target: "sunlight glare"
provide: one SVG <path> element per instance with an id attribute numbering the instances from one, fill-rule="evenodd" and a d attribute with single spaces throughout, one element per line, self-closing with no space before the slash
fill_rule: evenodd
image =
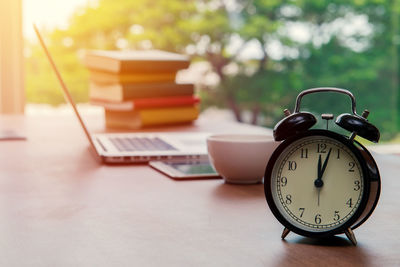
<path id="1" fill-rule="evenodd" d="M 88 4 L 93 4 L 98 1 L 92 0 L 70 0 L 66 1 L 62 0 L 23 0 L 23 28 L 24 36 L 29 39 L 34 38 L 34 33 L 32 27 L 32 23 L 36 23 L 39 28 L 45 28 L 50 30 L 56 27 L 66 27 L 68 23 L 69 18 L 77 8 L 84 6 Z"/>

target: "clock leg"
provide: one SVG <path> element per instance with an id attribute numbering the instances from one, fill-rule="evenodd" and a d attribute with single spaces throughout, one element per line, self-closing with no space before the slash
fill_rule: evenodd
<path id="1" fill-rule="evenodd" d="M 284 229 L 281 236 L 282 239 L 286 239 L 285 238 L 290 232 L 290 230 L 286 228 L 284 228 Z"/>
<path id="2" fill-rule="evenodd" d="M 352 243 L 355 247 L 357 245 L 357 241 L 355 236 L 352 230 L 350 229 L 352 228 L 348 228 L 345 232 L 345 233 L 347 237 Z"/>

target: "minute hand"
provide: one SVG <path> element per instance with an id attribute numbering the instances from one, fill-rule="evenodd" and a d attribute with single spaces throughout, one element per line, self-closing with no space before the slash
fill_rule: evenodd
<path id="1" fill-rule="evenodd" d="M 330 155 L 330 154 L 332 150 L 332 148 L 330 148 L 328 152 L 327 156 L 324 162 L 320 173 L 320 177 L 317 178 L 321 179 L 325 171 Z"/>

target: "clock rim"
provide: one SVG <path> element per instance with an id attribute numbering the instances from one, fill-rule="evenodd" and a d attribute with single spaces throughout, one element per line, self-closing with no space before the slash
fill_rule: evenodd
<path id="1" fill-rule="evenodd" d="M 264 179 L 264 192 L 269 207 L 271 211 L 281 224 L 291 231 L 303 236 L 312 237 L 325 237 L 343 233 L 357 223 L 363 213 L 366 209 L 370 193 L 370 183 L 366 165 L 360 151 L 347 137 L 332 131 L 319 129 L 312 129 L 298 134 L 283 141 L 276 149 L 271 156 L 266 168 Z M 360 204 L 354 214 L 345 222 L 336 228 L 325 231 L 316 231 L 318 232 L 309 231 L 296 227 L 285 218 L 278 209 L 272 196 L 271 177 L 273 168 L 278 158 L 283 151 L 285 149 L 294 142 L 309 136 L 325 136 L 333 139 L 345 145 L 354 155 L 360 164 L 363 177 L 364 188 L 361 199 Z M 360 224 L 356 224 L 357 228 Z"/>
<path id="2" fill-rule="evenodd" d="M 358 147 L 357 147 L 362 155 L 366 162 L 370 161 L 371 166 L 367 167 L 369 175 L 368 176 L 370 184 L 370 194 L 369 194 L 365 210 L 352 227 L 352 229 L 356 229 L 366 221 L 372 214 L 376 207 L 380 197 L 381 188 L 381 184 L 380 173 L 376 163 L 373 157 L 366 147 L 356 140 L 354 142 Z M 376 183 L 375 189 L 373 186 L 373 183 Z M 374 202 L 370 206 L 370 201 Z M 367 162 L 366 165 L 370 165 Z M 362 154 L 365 153 L 365 155 Z"/>

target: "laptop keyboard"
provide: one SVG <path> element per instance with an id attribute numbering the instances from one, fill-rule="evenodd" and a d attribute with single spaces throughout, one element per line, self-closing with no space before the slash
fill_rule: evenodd
<path id="1" fill-rule="evenodd" d="M 110 140 L 115 146 L 118 150 L 122 152 L 131 151 L 170 151 L 177 150 L 176 148 L 157 137 L 152 138 L 146 137 L 111 137 Z"/>

